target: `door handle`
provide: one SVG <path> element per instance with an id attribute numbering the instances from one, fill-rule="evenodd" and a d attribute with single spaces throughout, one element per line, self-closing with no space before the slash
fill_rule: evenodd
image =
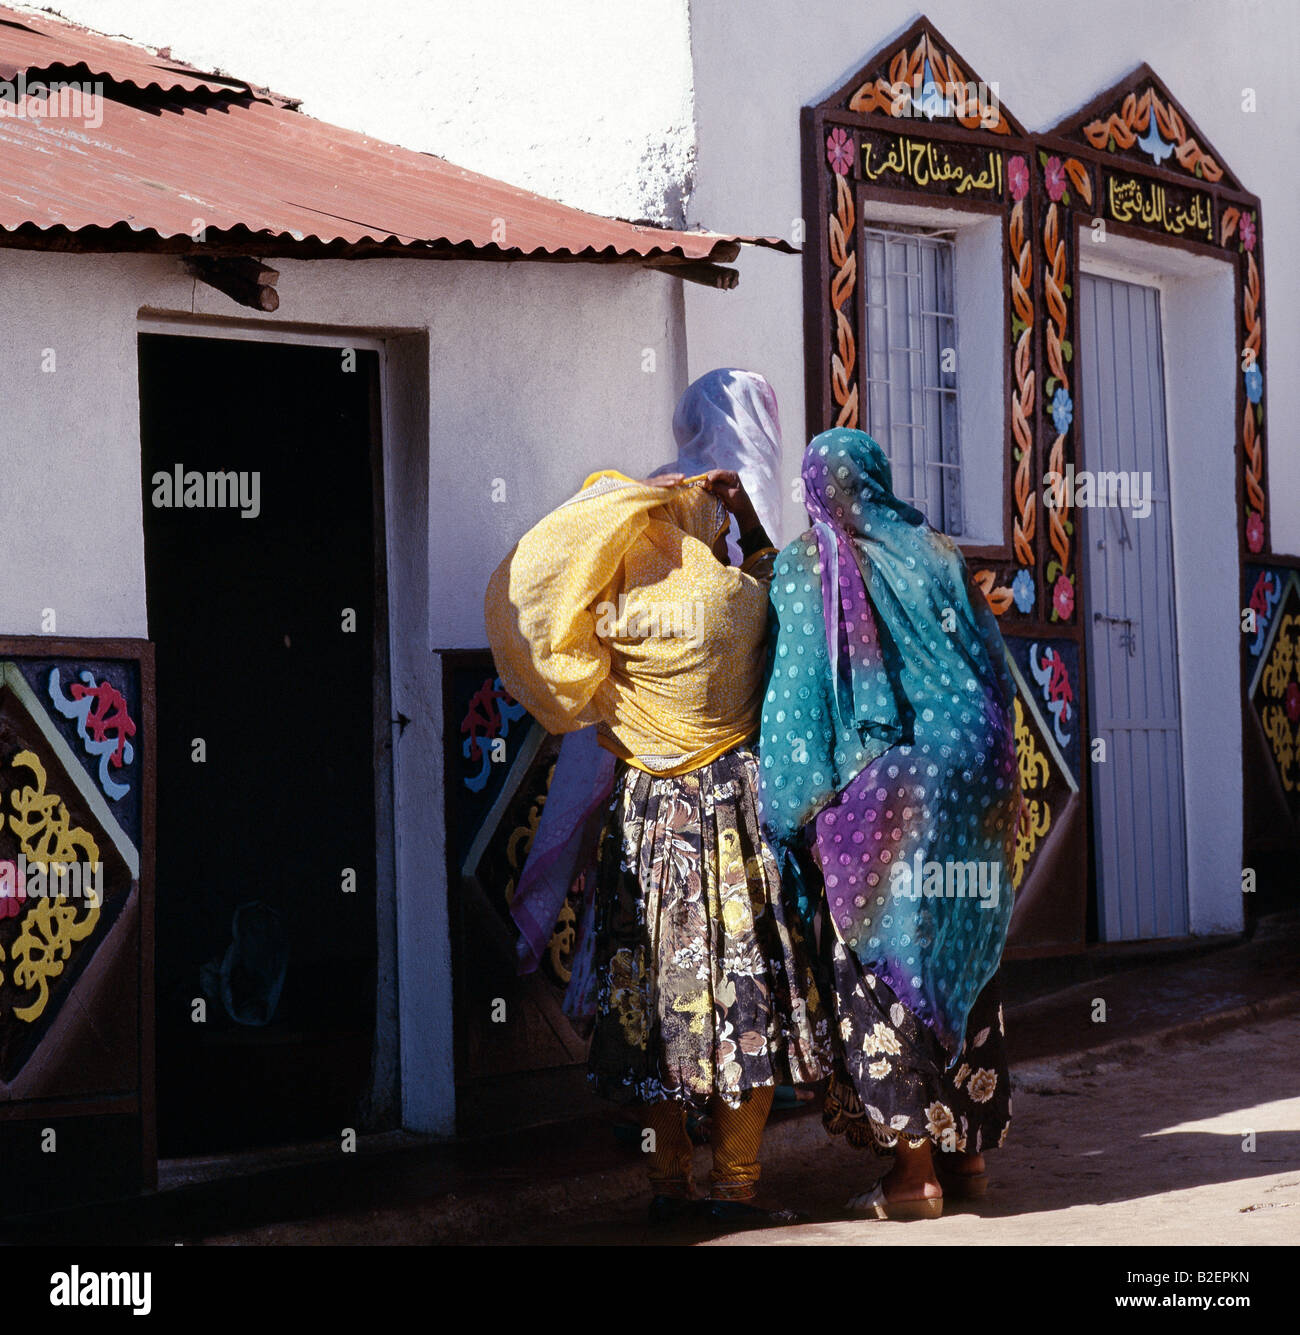
<path id="1" fill-rule="evenodd" d="M 1119 637 L 1119 644 L 1127 653 L 1129 657 L 1134 657 L 1136 653 L 1136 638 L 1133 628 L 1136 623 L 1134 619 L 1119 617 L 1099 612 L 1094 612 L 1094 623 L 1103 623 L 1120 626 L 1125 628 Z"/>

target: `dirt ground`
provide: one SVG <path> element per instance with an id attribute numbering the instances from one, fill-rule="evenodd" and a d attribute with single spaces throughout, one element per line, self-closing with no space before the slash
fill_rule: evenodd
<path id="1" fill-rule="evenodd" d="M 942 1220 L 900 1223 L 846 1219 L 842 1206 L 848 1196 L 869 1186 L 875 1174 L 868 1157 L 826 1137 L 808 1120 L 774 1139 L 765 1157 L 764 1194 L 813 1215 L 809 1223 L 711 1238 L 688 1230 L 665 1232 L 646 1227 L 644 1195 L 589 1211 L 558 1215 L 499 1239 L 505 1243 L 668 1245 L 1017 1245 L 1066 1244 L 1155 1245 L 1293 1245 L 1300 1242 L 1300 1015 L 1292 1013 L 1215 1035 L 1131 1051 L 1101 1064 L 1075 1058 L 1013 1070 L 1013 1123 L 1005 1148 L 990 1155 L 990 1194 L 981 1202 L 949 1206 Z M 699 1150 L 696 1177 L 707 1177 L 707 1150 Z"/>

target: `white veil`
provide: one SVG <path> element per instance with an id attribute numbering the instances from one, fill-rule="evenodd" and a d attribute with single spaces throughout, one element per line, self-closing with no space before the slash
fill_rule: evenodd
<path id="1" fill-rule="evenodd" d="M 693 381 L 679 399 L 674 415 L 673 429 L 678 448 L 677 460 L 658 469 L 651 476 L 677 471 L 689 476 L 722 467 L 737 472 L 770 539 L 779 543 L 781 502 L 779 474 L 782 446 L 776 396 L 768 381 L 757 373 L 734 368 L 718 368 Z M 733 518 L 728 543 L 732 563 L 739 564 L 738 532 Z"/>

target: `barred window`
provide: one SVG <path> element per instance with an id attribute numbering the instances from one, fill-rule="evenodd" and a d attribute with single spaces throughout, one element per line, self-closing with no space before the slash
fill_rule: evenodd
<path id="1" fill-rule="evenodd" d="M 957 537 L 963 533 L 956 366 L 957 333 L 953 281 L 954 242 L 947 236 L 936 236 L 919 229 L 891 229 L 863 226 L 866 412 L 867 429 L 887 453 L 891 463 L 896 494 L 921 508 L 933 526 Z"/>

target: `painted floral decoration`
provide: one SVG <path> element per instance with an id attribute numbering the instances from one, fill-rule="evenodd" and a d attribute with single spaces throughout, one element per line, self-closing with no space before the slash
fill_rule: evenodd
<path id="1" fill-rule="evenodd" d="M 1051 201 L 1060 201 L 1066 190 L 1067 184 L 1063 165 L 1059 157 L 1053 156 L 1047 159 L 1044 165 L 1046 187 Z"/>
<path id="2" fill-rule="evenodd" d="M 1250 552 L 1258 552 L 1262 549 L 1263 541 L 1263 526 L 1262 519 L 1259 513 L 1252 510 L 1248 515 L 1246 530 L 1247 544 Z"/>
<path id="3" fill-rule="evenodd" d="M 1239 234 L 1242 246 L 1248 252 L 1253 252 L 1256 244 L 1257 236 L 1256 224 L 1253 215 L 1249 213 L 1242 213 L 1239 224 Z"/>
<path id="4" fill-rule="evenodd" d="M 1252 361 L 1244 372 L 1245 386 L 1247 397 L 1250 403 L 1257 404 L 1261 401 L 1263 392 L 1263 377 L 1257 361 Z"/>
<path id="5" fill-rule="evenodd" d="M 1029 186 L 1029 176 L 1028 167 L 1025 157 L 1017 154 L 1009 159 L 1007 165 L 1007 175 L 1012 197 L 1016 201 L 1023 200 L 1028 192 Z"/>
<path id="6" fill-rule="evenodd" d="M 0 876 L 0 920 L 18 916 L 26 906 L 25 888 L 18 881 L 18 864 L 10 863 L 4 874 Z"/>
<path id="7" fill-rule="evenodd" d="M 1073 614 L 1074 606 L 1074 587 L 1068 575 L 1063 574 L 1058 576 L 1053 589 L 1053 608 L 1060 620 L 1069 620 Z"/>
<path id="8" fill-rule="evenodd" d="M 1069 428 L 1072 422 L 1073 410 L 1072 400 L 1069 393 L 1064 386 L 1059 386 L 1056 390 L 1050 405 L 1050 410 L 1054 425 L 1058 433 L 1063 435 Z"/>
<path id="9" fill-rule="evenodd" d="M 833 170 L 839 175 L 844 176 L 848 174 L 852 165 L 853 155 L 853 147 L 848 133 L 842 127 L 834 127 L 827 138 L 827 159 Z"/>
<path id="10" fill-rule="evenodd" d="M 1035 599 L 1035 585 L 1030 571 L 1022 567 L 1017 573 L 1011 585 L 1012 595 L 1015 605 L 1020 612 L 1026 614 L 1032 611 Z"/>

